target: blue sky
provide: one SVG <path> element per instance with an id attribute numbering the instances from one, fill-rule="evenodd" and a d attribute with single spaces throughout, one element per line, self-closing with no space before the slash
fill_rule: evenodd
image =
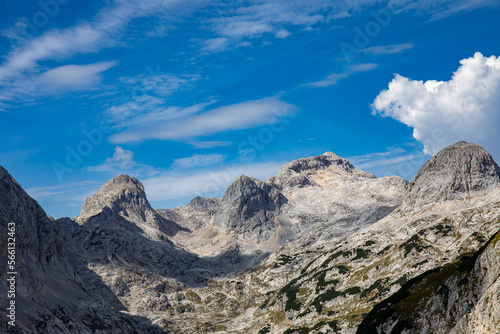
<path id="1" fill-rule="evenodd" d="M 411 1 L 339 0 L 288 1 L 276 0 L 229 1 L 117 0 L 104 1 L 45 0 L 39 1 L 0 1 L 0 162 L 50 214 L 57 217 L 77 215 L 84 200 L 110 179 L 123 172 L 141 179 L 154 208 L 166 208 L 187 204 L 194 195 L 219 196 L 240 173 L 262 179 L 277 173 L 281 165 L 294 159 L 332 151 L 378 176 L 398 175 L 410 180 L 423 162 L 440 149 L 461 139 L 482 144 L 500 161 L 500 112 L 500 44 L 498 40 L 500 8 L 497 1 Z"/>

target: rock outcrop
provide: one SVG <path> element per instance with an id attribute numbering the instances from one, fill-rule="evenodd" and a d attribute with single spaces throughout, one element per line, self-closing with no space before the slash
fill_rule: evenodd
<path id="1" fill-rule="evenodd" d="M 332 152 L 327 152 L 321 155 L 307 158 L 297 159 L 283 166 L 280 170 L 277 176 L 271 178 L 268 180 L 283 188 L 290 187 L 300 187 L 308 185 L 324 185 L 327 181 L 337 177 L 368 178 L 376 178 L 373 174 L 360 170 L 355 167 L 346 159 L 340 157 Z"/>
<path id="2" fill-rule="evenodd" d="M 159 232 L 169 236 L 175 235 L 181 228 L 177 224 L 170 220 L 164 218 L 153 209 L 147 200 L 143 185 L 135 178 L 125 175 L 119 175 L 104 185 L 91 197 L 86 200 L 81 208 L 81 214 L 74 219 L 82 225 L 90 218 L 98 215 L 107 210 L 114 213 L 135 224 L 142 228 L 145 232 L 157 237 L 160 236 Z"/>
<path id="3" fill-rule="evenodd" d="M 483 194 L 492 190 L 500 186 L 500 168 L 489 154 L 481 147 L 477 145 L 462 141 L 453 145 L 446 147 L 434 156 L 422 166 L 410 184 L 409 192 L 405 202 L 408 207 L 412 207 L 418 209 L 426 205 L 446 201 L 456 201 L 464 198 Z"/>
<path id="4" fill-rule="evenodd" d="M 275 217 L 279 215 L 281 206 L 287 201 L 278 188 L 273 183 L 262 182 L 252 178 L 243 175 L 236 179 L 227 190 L 214 217 L 214 226 L 220 231 L 224 233 L 234 233 L 239 235 L 243 239 L 259 242 L 269 239 L 273 234 L 277 226 Z"/>
<path id="5" fill-rule="evenodd" d="M 381 333 L 400 332 L 420 334 L 443 333 L 463 334 L 468 333 L 497 333 L 500 329 L 500 231 L 496 232 L 479 250 L 463 256 L 451 263 L 432 269 L 409 281 L 396 293 L 375 306 L 360 325 L 357 333 Z"/>
<path id="6" fill-rule="evenodd" d="M 192 199 L 188 205 L 181 207 L 170 209 L 158 209 L 156 210 L 162 217 L 175 222 L 182 227 L 188 229 L 190 232 L 194 232 L 204 227 L 211 222 L 212 219 L 219 207 L 220 203 L 220 199 L 196 196 L 196 197 Z"/>
<path id="7" fill-rule="evenodd" d="M 15 238 L 15 267 L 12 271 L 17 272 L 15 283 L 16 289 L 16 327 L 10 327 L 11 333 L 103 333 L 146 332 L 150 330 L 154 333 L 154 328 L 139 324 L 132 317 L 121 313 L 98 295 L 89 293 L 89 287 L 75 271 L 68 261 L 67 254 L 59 237 L 54 230 L 54 223 L 33 199 L 29 197 L 21 187 L 4 168 L 0 167 L 0 244 L 2 249 L 0 260 L 2 264 L 7 264 L 7 242 L 13 242 L 11 238 Z M 7 272 L 4 267 L 0 274 L 0 292 L 2 303 L 0 311 L 0 321 L 5 325 L 7 321 L 6 299 L 9 288 L 7 284 Z M 15 236 L 8 235 L 7 226 L 15 226 Z"/>
<path id="8" fill-rule="evenodd" d="M 460 142 L 441 151 L 420 169 L 411 184 L 398 177 L 375 178 L 372 174 L 356 169 L 349 161 L 329 152 L 319 156 L 297 160 L 283 166 L 277 176 L 261 181 L 241 175 L 220 199 L 197 197 L 184 207 L 154 211 L 148 202 L 141 182 L 122 174 L 109 182 L 84 203 L 80 217 L 51 220 L 4 171 L 0 169 L 0 217 L 3 231 L 7 222 L 14 221 L 22 227 L 23 251 L 20 262 L 24 276 L 19 281 L 21 300 L 27 312 L 19 318 L 25 332 L 62 332 L 91 333 L 137 332 L 208 333 L 323 333 L 327 332 L 362 333 L 402 332 L 409 333 L 488 333 L 498 328 L 499 258 L 500 200 L 499 168 L 488 153 L 477 145 Z M 7 286 L 0 282 L 2 295 Z M 64 313 L 54 305 L 63 306 Z"/>

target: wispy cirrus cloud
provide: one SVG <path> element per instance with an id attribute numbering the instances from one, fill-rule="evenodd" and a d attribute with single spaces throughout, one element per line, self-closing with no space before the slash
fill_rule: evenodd
<path id="1" fill-rule="evenodd" d="M 207 19 L 208 27 L 215 35 L 206 41 L 200 43 L 205 51 L 220 52 L 229 50 L 235 47 L 241 46 L 241 41 L 258 38 L 271 34 L 278 38 L 288 37 L 290 29 L 296 27 L 303 31 L 308 30 L 312 31 L 311 27 L 319 23 L 329 22 L 354 16 L 360 12 L 382 6 L 390 7 L 395 13 L 408 12 L 429 16 L 434 20 L 486 7 L 498 6 L 498 1 L 492 0 L 477 0 L 473 1 L 463 0 L 444 0 L 439 2 L 427 0 L 410 1 L 406 0 L 396 1 L 366 0 L 356 1 L 340 0 L 315 0 L 311 1 L 291 0 L 258 0 L 246 2 L 241 1 L 227 2 L 218 2 L 211 6 L 216 15 Z M 388 52 L 397 50 L 384 49 L 373 49 L 373 52 Z"/>
<path id="2" fill-rule="evenodd" d="M 192 141 L 188 143 L 195 148 L 204 149 L 212 148 L 217 147 L 224 147 L 231 146 L 233 142 L 221 141 Z"/>
<path id="3" fill-rule="evenodd" d="M 376 55 L 397 54 L 403 52 L 410 49 L 414 47 L 414 43 L 403 43 L 401 44 L 391 45 L 375 46 L 359 50 L 362 52 L 368 54 Z"/>
<path id="4" fill-rule="evenodd" d="M 123 85 L 123 89 L 142 93 L 142 95 L 151 94 L 164 97 L 172 94 L 177 91 L 191 87 L 197 81 L 201 79 L 201 75 L 193 74 L 176 75 L 169 73 L 160 73 L 154 72 L 134 77 L 122 77 L 118 79 Z"/>
<path id="5" fill-rule="evenodd" d="M 62 203 L 69 206 L 81 206 L 85 200 L 96 192 L 102 184 L 96 181 L 85 180 L 85 181 L 62 184 L 55 186 L 39 186 L 26 189 L 27 193 L 32 197 L 38 201 L 52 201 L 59 204 Z"/>
<path id="6" fill-rule="evenodd" d="M 284 162 L 267 162 L 263 163 L 237 164 L 237 163 L 227 164 L 218 168 L 214 168 L 197 170 L 190 170 L 181 172 L 173 171 L 168 171 L 155 177 L 147 178 L 142 181 L 146 190 L 149 200 L 161 205 L 161 202 L 172 200 L 185 200 L 187 203 L 193 196 L 211 196 L 220 197 L 231 183 L 242 174 L 262 180 L 277 174 Z"/>
<path id="7" fill-rule="evenodd" d="M 106 173 L 115 176 L 121 174 L 127 174 L 138 178 L 140 177 L 157 175 L 162 170 L 151 166 L 134 161 L 134 154 L 132 151 L 126 150 L 116 145 L 113 156 L 107 159 L 101 164 L 94 166 L 90 166 L 86 168 L 88 171 Z"/>
<path id="8" fill-rule="evenodd" d="M 204 110 L 210 103 L 196 105 L 186 108 L 173 107 L 158 111 L 142 114 L 135 117 L 130 117 L 124 125 L 127 129 L 111 136 L 110 140 L 115 143 L 129 143 L 155 139 L 168 140 L 184 140 L 190 143 L 194 138 L 213 135 L 222 132 L 258 127 L 267 124 L 278 123 L 282 117 L 293 114 L 299 109 L 295 106 L 284 102 L 276 98 L 264 98 L 264 99 L 249 101 L 221 107 L 209 110 Z"/>
<path id="9" fill-rule="evenodd" d="M 111 61 L 103 61 L 97 63 L 82 65 L 65 65 L 46 70 L 35 75 L 20 77 L 6 85 L 0 87 L 0 110 L 10 108 L 9 104 L 17 101 L 30 102 L 41 96 L 49 94 L 61 94 L 72 91 L 79 91 L 91 89 L 100 83 L 103 78 L 103 73 L 117 64 L 117 62 Z"/>
<path id="10" fill-rule="evenodd" d="M 202 167 L 212 166 L 218 164 L 222 162 L 227 158 L 225 155 L 218 153 L 211 154 L 195 154 L 189 157 L 175 159 L 171 167 L 174 169 L 203 168 Z"/>
<path id="11" fill-rule="evenodd" d="M 61 80 L 60 73 L 66 71 L 74 75 L 79 72 L 82 80 L 87 78 L 87 83 L 94 83 L 98 82 L 96 74 L 91 75 L 92 65 L 65 65 L 54 68 L 49 68 L 42 66 L 42 62 L 51 61 L 63 62 L 77 55 L 96 53 L 103 49 L 113 47 L 127 45 L 120 41 L 124 36 L 123 32 L 133 20 L 142 17 L 151 16 L 175 17 L 180 10 L 179 1 L 173 0 L 152 0 L 148 1 L 128 0 L 117 0 L 106 5 L 91 19 L 82 21 L 75 25 L 64 29 L 53 29 L 17 45 L 4 57 L 4 61 L 0 66 L 0 103 L 7 104 L 12 101 L 22 101 L 24 97 L 29 95 L 15 88 L 30 85 L 31 81 L 43 80 L 54 75 Z M 196 0 L 191 6 L 186 6 L 186 11 L 193 10 L 202 4 Z M 8 28 L 4 34 L 11 36 L 11 32 Z M 81 89 L 82 85 L 75 85 L 76 89 Z M 103 64 L 98 62 L 97 68 Z M 86 76 L 84 70 L 88 70 Z"/>
<path id="12" fill-rule="evenodd" d="M 420 151 L 412 144 L 407 144 L 402 147 L 390 147 L 382 152 L 376 152 L 363 155 L 347 157 L 349 158 L 346 158 L 358 168 L 371 172 L 379 177 L 397 175 L 407 180 L 412 179 L 420 167 L 429 157 Z"/>
<path id="13" fill-rule="evenodd" d="M 362 64 L 352 65 L 348 66 L 343 72 L 335 73 L 330 74 L 325 78 L 319 81 L 307 83 L 301 86 L 306 86 L 312 88 L 328 87 L 337 84 L 341 80 L 346 78 L 354 74 L 369 71 L 373 69 L 377 68 L 378 64 L 369 63 Z"/>
<path id="14" fill-rule="evenodd" d="M 421 156 L 421 154 L 410 153 L 404 149 L 400 147 L 392 147 L 383 152 L 379 152 L 371 153 L 364 155 L 347 157 L 349 161 L 356 165 L 356 167 L 361 169 L 365 169 L 382 166 L 385 166 L 409 160 L 417 158 Z"/>
<path id="15" fill-rule="evenodd" d="M 35 80 L 36 84 L 38 90 L 56 90 L 60 92 L 68 90 L 78 90 L 92 87 L 102 80 L 102 73 L 117 64 L 117 62 L 111 61 L 105 61 L 87 65 L 67 65 L 54 68 L 41 73 Z"/>

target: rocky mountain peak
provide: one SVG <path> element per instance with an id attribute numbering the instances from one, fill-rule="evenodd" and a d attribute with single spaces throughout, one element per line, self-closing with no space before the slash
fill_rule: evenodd
<path id="1" fill-rule="evenodd" d="M 500 187 L 500 168 L 495 162 L 490 154 L 480 146 L 469 142 L 461 141 L 457 143 L 447 147 L 440 151 L 422 166 L 410 184 L 409 193 L 404 203 L 419 207 L 428 204 L 446 200 L 455 200 L 470 196 L 483 194 L 495 188 Z"/>
<path id="2" fill-rule="evenodd" d="M 307 158 L 303 158 L 295 160 L 290 163 L 283 166 L 284 169 L 290 169 L 298 173 L 313 170 L 336 169 L 351 173 L 355 170 L 355 167 L 346 159 L 340 157 L 336 154 L 332 152 L 327 152 L 321 155 Z"/>
<path id="3" fill-rule="evenodd" d="M 16 316 L 16 327 L 9 327 L 8 333 L 71 333 L 86 333 L 95 332 L 96 324 L 102 325 L 101 330 L 107 333 L 135 332 L 139 325 L 133 318 L 120 313 L 97 294 L 93 295 L 74 268 L 72 259 L 68 254 L 55 222 L 49 218 L 42 208 L 24 190 L 5 169 L 0 166 L 0 237 L 0 244 L 5 246 L 5 251 L 0 252 L 0 262 L 7 266 L 8 255 L 7 248 L 8 227 L 15 226 L 15 244 L 16 248 L 15 269 L 18 273 L 15 277 L 16 305 L 22 306 Z M 0 272 L 1 283 L 5 281 L 13 276 L 6 269 Z M 2 283 L 0 287 L 0 295 L 7 296 L 9 288 L 6 283 Z M 0 323 L 7 325 L 7 312 L 0 312 Z M 67 225 L 71 225 L 71 221 L 66 218 Z"/>
<path id="4" fill-rule="evenodd" d="M 214 226 L 221 231 L 226 232 L 235 232 L 240 233 L 243 238 L 251 239 L 259 242 L 268 237 L 269 231 L 275 223 L 274 218 L 278 213 L 281 206 L 286 200 L 277 187 L 271 182 L 260 181 L 241 174 L 229 187 L 221 200 L 219 209 L 214 216 Z M 264 232 L 265 236 L 260 235 Z"/>
<path id="5" fill-rule="evenodd" d="M 283 187 L 291 187 L 311 185 L 325 185 L 330 179 L 340 177 L 376 178 L 373 174 L 357 169 L 352 163 L 332 152 L 325 152 L 324 154 L 307 158 L 303 158 L 295 160 L 283 166 L 277 176 L 270 179 L 274 183 Z"/>
<path id="6" fill-rule="evenodd" d="M 190 209 L 195 210 L 214 210 L 217 208 L 218 202 L 219 200 L 215 198 L 209 198 L 198 196 L 197 196 L 192 199 L 188 205 Z"/>
<path id="7" fill-rule="evenodd" d="M 151 206 L 147 199 L 143 185 L 136 178 L 125 175 L 119 175 L 105 184 L 91 197 L 86 200 L 82 207 L 80 216 L 74 219 L 81 224 L 85 223 L 91 218 L 103 214 L 103 217 L 93 219 L 95 224 L 96 219 L 101 224 L 106 224 L 109 214 L 115 214 L 144 229 L 149 234 L 158 237 L 158 231 L 171 236 L 181 229 L 178 225 L 158 214 Z"/>
<path id="8" fill-rule="evenodd" d="M 146 196 L 143 185 L 135 178 L 125 175 L 119 175 L 105 184 L 91 197 L 86 200 L 83 204 L 79 218 L 79 220 L 84 220 L 99 213 L 106 207 L 114 211 L 120 212 L 129 210 L 140 209 L 151 209 L 150 205 L 146 198 Z"/>

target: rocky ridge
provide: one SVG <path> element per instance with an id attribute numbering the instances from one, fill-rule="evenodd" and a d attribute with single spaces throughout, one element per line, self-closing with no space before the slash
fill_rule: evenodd
<path id="1" fill-rule="evenodd" d="M 16 277 L 16 325 L 11 332 L 18 333 L 118 333 L 127 332 L 131 333 L 148 329 L 154 334 L 155 328 L 148 325 L 149 321 L 145 318 L 135 317 L 141 324 L 132 317 L 121 312 L 98 294 L 92 294 L 86 281 L 81 279 L 69 262 L 62 242 L 55 230 L 54 222 L 50 219 L 35 201 L 31 199 L 6 170 L 0 167 L 0 227 L 2 232 L 0 242 L 2 246 L 1 263 L 7 264 L 7 251 L 6 247 L 9 235 L 6 233 L 9 222 L 15 224 L 16 261 L 15 265 Z M 7 270 L 1 270 L 0 293 L 2 300 L 2 307 L 0 311 L 0 321 L 7 322 L 6 298 L 8 289 L 7 282 Z"/>
<path id="2" fill-rule="evenodd" d="M 195 198 L 185 207 L 154 211 L 148 203 L 142 185 L 134 178 L 119 176 L 104 186 L 84 204 L 81 215 L 74 220 L 62 219 L 53 222 L 55 233 L 71 269 L 89 285 L 89 294 L 100 295 L 105 302 L 125 315 L 143 316 L 135 331 L 145 332 L 146 318 L 163 331 L 175 333 L 355 333 L 386 299 L 397 295 L 418 278 L 452 266 L 466 256 L 475 261 L 467 274 L 451 276 L 437 290 L 449 292 L 448 306 L 443 306 L 443 298 L 431 293 L 427 296 L 416 289 L 410 291 L 421 305 L 430 305 L 433 312 L 422 312 L 410 320 L 415 333 L 426 328 L 428 323 L 445 324 L 457 333 L 485 333 L 497 324 L 498 304 L 492 303 L 498 291 L 496 233 L 500 227 L 500 187 L 498 167 L 489 154 L 477 145 L 460 142 L 441 151 L 422 167 L 410 184 L 397 177 L 378 178 L 357 169 L 348 161 L 328 152 L 320 156 L 296 160 L 284 166 L 276 176 L 263 181 L 242 176 L 231 185 L 222 199 Z M 397 314 L 392 318 L 377 317 L 382 332 L 405 327 L 409 320 Z M 458 310 L 451 319 L 445 316 L 451 308 Z M 464 279 L 466 275 L 469 283 L 457 285 Z M 468 306 L 460 302 L 465 297 Z"/>
<path id="3" fill-rule="evenodd" d="M 410 185 L 409 191 L 405 199 L 405 206 L 418 210 L 426 205 L 443 201 L 459 200 L 468 197 L 472 197 L 478 194 L 482 194 L 487 191 L 497 188 L 500 182 L 500 167 L 494 162 L 492 157 L 480 146 L 461 141 L 440 151 L 422 166 L 412 181 Z"/>

